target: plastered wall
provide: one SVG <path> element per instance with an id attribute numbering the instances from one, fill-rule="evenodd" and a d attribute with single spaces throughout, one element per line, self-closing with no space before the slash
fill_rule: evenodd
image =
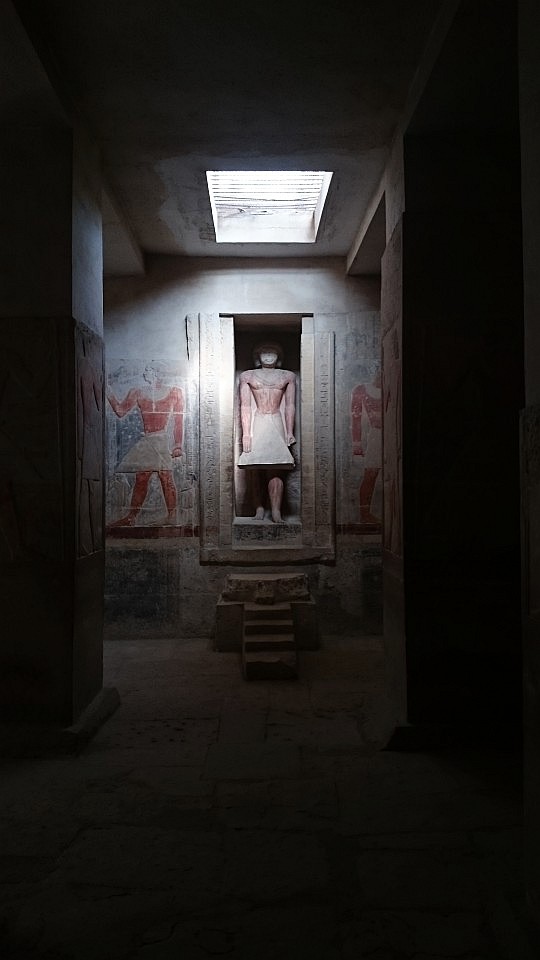
<path id="1" fill-rule="evenodd" d="M 106 282 L 105 305 L 107 400 L 107 560 L 106 611 L 108 636 L 212 636 L 216 601 L 231 565 L 199 562 L 199 314 L 248 316 L 266 332 L 297 328 L 303 316 L 314 314 L 325 329 L 335 331 L 336 529 L 336 561 L 303 565 L 319 603 L 321 627 L 328 633 L 380 631 L 380 549 L 382 498 L 380 467 L 380 388 L 377 379 L 380 368 L 379 287 L 377 279 L 347 278 L 341 259 L 323 260 L 197 260 L 167 257 L 151 257 L 144 277 L 115 279 Z M 156 429 L 163 434 L 161 453 L 149 454 L 149 436 Z M 158 395 L 157 419 L 149 401 Z M 269 569 L 254 561 L 248 569 Z"/>

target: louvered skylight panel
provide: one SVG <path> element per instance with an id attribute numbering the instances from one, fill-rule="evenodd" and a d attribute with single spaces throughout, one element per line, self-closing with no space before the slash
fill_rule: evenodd
<path id="1" fill-rule="evenodd" d="M 332 174 L 324 171 L 207 171 L 207 177 L 217 242 L 314 242 Z"/>
<path id="2" fill-rule="evenodd" d="M 216 210 L 227 209 L 234 207 L 248 210 L 252 213 L 263 212 L 265 207 L 295 211 L 301 211 L 314 213 L 320 196 L 324 178 L 324 172 L 265 172 L 254 173 L 234 172 L 211 172 L 210 178 Z"/>

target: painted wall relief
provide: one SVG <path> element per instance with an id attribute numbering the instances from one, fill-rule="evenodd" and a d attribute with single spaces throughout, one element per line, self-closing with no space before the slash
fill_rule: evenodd
<path id="1" fill-rule="evenodd" d="M 109 448 L 109 477 L 107 510 L 108 534 L 119 536 L 126 535 L 149 536 L 192 535 L 194 483 L 190 456 L 186 456 L 186 392 L 177 371 L 172 371 L 162 362 L 152 361 L 145 364 L 120 364 L 109 377 L 107 392 Z"/>
<path id="2" fill-rule="evenodd" d="M 359 499 L 359 520 L 362 525 L 371 528 L 376 532 L 380 530 L 382 522 L 380 496 L 375 501 L 375 490 L 381 470 L 382 446 L 382 409 L 381 370 L 377 368 L 370 382 L 357 384 L 352 390 L 350 411 L 351 419 L 352 453 L 354 459 L 358 458 L 362 469 L 362 474 L 358 489 Z"/>
<path id="3" fill-rule="evenodd" d="M 382 531 L 383 501 L 382 478 L 382 408 L 380 320 L 377 313 L 369 312 L 358 317 L 348 316 L 343 319 L 343 330 L 336 340 L 336 479 L 337 486 L 336 513 L 337 529 L 341 534 L 366 537 L 373 548 L 380 546 Z"/>
<path id="4" fill-rule="evenodd" d="M 296 384 L 296 377 L 292 371 L 280 369 L 283 358 L 283 352 L 279 344 L 268 342 L 256 345 L 253 353 L 255 368 L 241 372 L 239 380 L 239 391 L 242 451 L 238 459 L 238 467 L 250 471 L 252 497 L 256 520 L 264 521 L 268 504 L 273 523 L 283 523 L 282 508 L 284 487 L 283 472 L 294 469 L 295 462 L 289 448 L 296 443 L 294 435 Z"/>

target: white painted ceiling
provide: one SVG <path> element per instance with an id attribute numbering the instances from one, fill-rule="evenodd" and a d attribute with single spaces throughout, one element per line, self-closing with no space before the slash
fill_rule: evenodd
<path id="1" fill-rule="evenodd" d="M 60 92 L 85 119 L 101 146 L 110 196 L 104 222 L 110 239 L 108 273 L 122 269 L 117 213 L 122 210 L 143 253 L 197 256 L 346 256 L 383 171 L 388 148 L 416 68 L 442 0 L 360 0 L 321 5 L 294 0 L 264 4 L 237 0 L 227 4 L 209 0 L 16 0 L 15 5 L 49 73 L 55 74 Z M 316 244 L 215 244 L 205 175 L 207 169 L 309 169 L 335 172 Z"/>

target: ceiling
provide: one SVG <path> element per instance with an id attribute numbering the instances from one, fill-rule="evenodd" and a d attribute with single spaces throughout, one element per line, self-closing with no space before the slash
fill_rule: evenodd
<path id="1" fill-rule="evenodd" d="M 104 224 L 110 241 L 108 272 L 122 272 L 119 224 L 124 216 L 136 243 L 144 253 L 196 256 L 346 256 L 382 174 L 389 145 L 413 77 L 442 0 L 356 0 L 318 6 L 301 0 L 260 4 L 239 0 L 230 4 L 200 0 L 15 0 L 15 5 L 34 44 L 64 98 L 80 113 L 101 145 L 109 194 Z M 206 169 L 309 169 L 335 172 L 316 244 L 216 244 L 205 177 Z"/>

